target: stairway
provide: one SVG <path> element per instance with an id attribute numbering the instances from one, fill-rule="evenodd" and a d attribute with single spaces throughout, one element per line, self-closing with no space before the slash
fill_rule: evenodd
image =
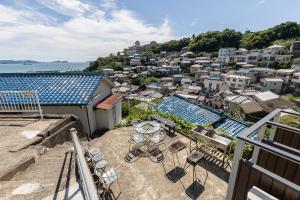
<path id="1" fill-rule="evenodd" d="M 11 180 L 7 181 L 0 181 L 0 199 L 42 199 L 47 196 L 54 194 L 54 200 L 57 193 L 65 188 L 75 181 L 74 159 L 75 159 L 73 152 L 73 146 L 71 142 L 66 142 L 66 143 L 47 149 L 46 153 L 37 158 L 35 163 L 29 166 L 25 171 L 21 171 L 16 174 Z"/>

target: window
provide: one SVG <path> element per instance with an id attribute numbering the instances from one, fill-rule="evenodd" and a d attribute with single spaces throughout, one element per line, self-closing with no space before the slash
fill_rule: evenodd
<path id="1" fill-rule="evenodd" d="M 237 79 L 233 78 L 233 82 L 236 82 L 236 80 Z"/>
<path id="2" fill-rule="evenodd" d="M 272 84 L 275 86 L 278 84 L 274 83 Z"/>
<path id="3" fill-rule="evenodd" d="M 241 79 L 239 79 L 239 82 L 243 82 L 243 80 Z"/>

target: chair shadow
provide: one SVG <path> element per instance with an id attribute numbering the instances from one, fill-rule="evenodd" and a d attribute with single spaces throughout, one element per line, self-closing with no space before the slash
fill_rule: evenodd
<path id="1" fill-rule="evenodd" d="M 194 181 L 185 191 L 188 196 L 192 199 L 197 199 L 204 191 L 205 190 L 204 185 L 203 185 L 197 181 Z"/>
<path id="2" fill-rule="evenodd" d="M 125 154 L 124 159 L 125 162 L 130 163 L 136 162 L 137 160 L 141 158 L 141 155 L 143 152 L 137 149 L 138 150 L 132 151 L 130 151 Z"/>
<path id="3" fill-rule="evenodd" d="M 229 180 L 230 172 L 228 171 L 223 167 L 221 162 L 206 155 L 202 161 L 197 163 L 198 166 L 200 166 L 216 176 L 226 182 L 230 181 Z"/>
<path id="4" fill-rule="evenodd" d="M 178 166 L 176 167 L 170 171 L 165 174 L 165 177 L 173 183 L 175 183 L 180 180 L 180 179 L 186 175 L 186 171 L 181 167 Z"/>

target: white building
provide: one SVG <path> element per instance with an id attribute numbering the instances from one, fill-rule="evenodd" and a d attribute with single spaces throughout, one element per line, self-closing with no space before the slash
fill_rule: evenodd
<path id="1" fill-rule="evenodd" d="M 294 90 L 294 93 L 298 95 L 300 95 L 300 72 L 296 72 L 298 73 L 294 73 L 291 81 L 291 86 Z"/>
<path id="2" fill-rule="evenodd" d="M 203 69 L 203 66 L 198 64 L 193 64 L 195 65 L 191 65 L 190 69 L 190 73 L 195 73 Z"/>
<path id="3" fill-rule="evenodd" d="M 276 77 L 281 78 L 284 82 L 285 84 L 289 84 L 293 76 L 294 70 L 295 69 L 278 69 L 276 72 Z"/>
<path id="4" fill-rule="evenodd" d="M 268 47 L 262 50 L 264 51 L 262 52 L 267 53 L 272 55 L 276 55 L 281 54 L 281 53 L 284 48 L 284 46 L 278 45 L 273 45 Z"/>
<path id="5" fill-rule="evenodd" d="M 232 47 L 233 48 L 220 48 L 218 54 L 218 58 L 219 62 L 220 62 L 226 63 L 233 62 L 235 57 L 236 48 Z"/>
<path id="6" fill-rule="evenodd" d="M 227 75 L 225 79 L 225 81 L 231 88 L 235 88 L 239 89 L 240 88 L 244 88 L 250 85 L 251 79 L 249 77 L 236 75 Z"/>
<path id="7" fill-rule="evenodd" d="M 246 61 L 248 50 L 244 48 L 239 48 L 239 49 L 235 51 L 234 61 L 237 62 L 246 62 Z"/>
<path id="8" fill-rule="evenodd" d="M 135 55 L 135 54 L 139 54 L 142 53 L 143 49 L 143 46 L 141 46 L 139 41 L 136 41 L 134 45 L 129 47 L 125 49 L 124 48 L 124 53 L 127 57 L 131 57 Z"/>
<path id="9" fill-rule="evenodd" d="M 250 50 L 250 51 L 246 56 L 246 63 L 249 64 L 255 64 L 261 59 L 262 53 L 261 55 L 261 50 Z"/>
<path id="10" fill-rule="evenodd" d="M 270 91 L 274 92 L 278 94 L 280 94 L 280 92 L 281 92 L 284 81 L 280 78 L 263 78 L 265 79 L 261 79 L 261 82 L 259 87 L 261 90 L 262 91 Z"/>
<path id="11" fill-rule="evenodd" d="M 236 75 L 249 77 L 251 82 L 252 83 L 256 83 L 257 81 L 257 72 L 253 71 L 252 69 L 242 68 L 238 70 L 235 73 Z"/>
<path id="12" fill-rule="evenodd" d="M 203 83 L 204 87 L 203 85 L 205 91 L 208 92 L 218 92 L 223 84 L 225 82 L 216 77 L 210 77 L 205 79 L 204 79 Z"/>

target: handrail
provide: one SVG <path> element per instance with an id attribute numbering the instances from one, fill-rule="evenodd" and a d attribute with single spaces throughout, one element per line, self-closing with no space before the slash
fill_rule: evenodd
<path id="1" fill-rule="evenodd" d="M 71 138 L 74 146 L 75 156 L 77 163 L 79 175 L 82 182 L 83 194 L 86 200 L 99 200 L 96 187 L 94 181 L 87 163 L 85 159 L 84 155 L 82 151 L 81 144 L 80 146 L 78 135 L 77 137 L 77 132 L 75 128 L 71 128 L 70 131 Z"/>

